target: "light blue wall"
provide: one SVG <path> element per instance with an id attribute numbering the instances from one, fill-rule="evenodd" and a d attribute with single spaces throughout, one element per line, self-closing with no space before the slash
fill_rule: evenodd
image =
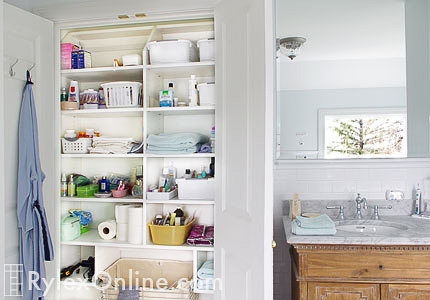
<path id="1" fill-rule="evenodd" d="M 280 92 L 280 129 L 281 155 L 287 151 L 318 151 L 318 109 L 345 108 L 364 108 L 397 107 L 406 107 L 407 103 L 406 98 L 406 87 L 384 87 L 382 88 L 337 89 L 315 90 L 293 90 L 289 91 L 285 90 Z M 300 140 L 304 141 L 304 145 L 300 147 L 296 133 L 306 133 L 306 136 L 301 135 Z"/>

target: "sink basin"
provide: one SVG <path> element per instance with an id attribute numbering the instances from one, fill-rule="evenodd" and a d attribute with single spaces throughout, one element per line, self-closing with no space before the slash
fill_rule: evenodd
<path id="1" fill-rule="evenodd" d="M 357 233 L 380 234 L 386 234 L 395 233 L 400 231 L 404 231 L 408 229 L 408 227 L 404 225 L 392 222 L 383 221 L 375 220 L 348 220 L 346 221 L 340 221 L 336 222 L 336 229 L 340 231 Z"/>

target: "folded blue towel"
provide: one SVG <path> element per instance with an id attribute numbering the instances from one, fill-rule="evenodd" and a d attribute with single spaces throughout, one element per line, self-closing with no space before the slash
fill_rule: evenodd
<path id="1" fill-rule="evenodd" d="M 330 228 L 334 228 L 336 224 L 332 221 L 330 217 L 325 214 L 322 215 L 314 218 L 308 218 L 300 216 L 296 216 L 297 224 L 302 228 L 313 229 Z"/>
<path id="2" fill-rule="evenodd" d="M 336 230 L 335 223 L 326 215 L 322 215 L 315 218 L 307 218 L 299 216 L 292 222 L 292 233 L 298 235 L 336 235 Z"/>
<path id="3" fill-rule="evenodd" d="M 152 134 L 148 136 L 147 141 L 148 146 L 155 146 L 165 148 L 182 149 L 192 147 L 198 144 L 203 144 L 209 142 L 209 137 L 199 133 L 162 133 L 156 135 Z"/>
<path id="4" fill-rule="evenodd" d="M 198 271 L 197 275 L 199 279 L 210 279 L 214 277 L 214 261 L 212 260 L 207 260 L 207 261 L 203 263 L 203 264 Z"/>
<path id="5" fill-rule="evenodd" d="M 133 289 L 122 289 L 119 292 L 117 300 L 139 300 L 139 290 Z"/>
<path id="6" fill-rule="evenodd" d="M 198 279 L 197 284 L 197 289 L 202 290 L 213 290 L 214 288 L 214 284 L 213 279 Z"/>
<path id="7" fill-rule="evenodd" d="M 172 148 L 168 148 L 158 147 L 150 145 L 148 145 L 146 153 L 153 154 L 185 154 L 196 153 L 198 149 L 198 147 L 197 145 L 186 148 L 175 148 L 177 149 Z"/>

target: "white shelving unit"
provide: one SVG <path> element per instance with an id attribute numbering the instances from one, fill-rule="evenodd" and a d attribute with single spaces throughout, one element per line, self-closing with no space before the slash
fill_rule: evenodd
<path id="1" fill-rule="evenodd" d="M 88 88 L 98 89 L 101 83 L 115 81 L 137 81 L 143 83 L 144 107 L 65 111 L 59 112 L 62 135 L 67 128 L 80 131 L 90 128 L 100 131 L 102 136 L 131 137 L 146 144 L 147 135 L 167 132 L 197 132 L 210 136 L 211 130 L 215 123 L 215 107 L 207 106 L 161 108 L 156 105 L 159 91 L 167 87 L 169 81 L 174 83 L 176 97 L 183 98 L 188 97 L 188 79 L 195 74 L 198 82 L 213 82 L 215 78 L 215 62 L 195 62 L 179 64 L 150 65 L 145 48 L 146 43 L 152 40 L 181 39 L 197 40 L 214 37 L 214 22 L 210 19 L 172 22 L 146 25 L 139 24 L 79 29 L 65 29 L 61 31 L 62 42 L 71 42 L 79 44 L 86 50 L 92 52 L 93 68 L 77 70 L 60 70 L 61 86 L 68 87 L 70 80 L 78 80 L 81 91 Z M 149 258 L 192 261 L 194 268 L 193 280 L 197 279 L 197 271 L 205 259 L 213 259 L 214 247 L 199 247 L 186 245 L 176 246 L 153 245 L 147 225 L 156 214 L 171 212 L 179 205 L 189 214 L 194 213 L 199 224 L 214 225 L 215 199 L 193 200 L 180 200 L 176 198 L 169 200 L 146 200 L 146 191 L 147 187 L 157 183 L 163 168 L 172 162 L 178 171 L 178 177 L 182 177 L 186 168 L 199 170 L 201 166 L 209 167 L 211 160 L 215 158 L 215 153 L 200 153 L 169 155 L 142 154 L 60 154 L 61 168 L 58 172 L 67 174 L 78 173 L 88 177 L 115 174 L 129 175 L 130 169 L 139 165 L 143 166 L 144 195 L 140 199 L 129 196 L 122 198 L 94 198 L 60 197 L 59 220 L 69 209 L 78 208 L 92 212 L 94 220 L 89 232 L 83 234 L 74 241 L 60 241 L 61 255 L 61 268 L 74 264 L 90 255 L 95 256 L 96 272 L 103 271 L 118 259 L 124 257 Z M 102 240 L 97 231 L 97 227 L 100 222 L 114 218 L 115 205 L 121 203 L 143 204 L 143 235 L 141 244 L 133 244 L 115 240 Z M 143 56 L 144 65 L 118 68 L 110 67 L 112 60 L 127 54 L 139 54 Z M 70 288 L 83 286 L 92 289 L 90 282 L 80 284 L 77 280 L 71 284 L 62 283 L 61 295 L 70 299 Z M 200 300 L 213 300 L 213 291 L 200 291 L 196 289 Z M 76 275 L 71 279 L 79 279 L 80 275 Z M 83 299 L 77 291 L 77 299 Z"/>

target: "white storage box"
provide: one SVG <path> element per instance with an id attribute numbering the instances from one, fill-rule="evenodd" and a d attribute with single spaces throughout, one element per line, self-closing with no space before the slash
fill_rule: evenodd
<path id="1" fill-rule="evenodd" d="M 141 65 L 142 63 L 142 58 L 140 55 L 136 54 L 132 55 L 128 55 L 122 56 L 123 67 L 124 66 L 134 66 Z"/>
<path id="2" fill-rule="evenodd" d="M 197 61 L 197 49 L 195 45 L 191 41 L 187 40 L 171 40 L 167 41 L 155 41 L 148 43 L 147 47 L 149 51 L 150 63 L 153 64 L 180 63 L 192 62 Z"/>
<path id="3" fill-rule="evenodd" d="M 214 185 L 215 181 L 214 178 L 203 179 L 185 179 L 175 179 L 178 186 L 178 199 L 183 200 L 210 200 L 214 199 Z"/>
<path id="4" fill-rule="evenodd" d="M 62 148 L 63 154 L 84 154 L 89 153 L 88 148 L 92 146 L 92 138 L 79 138 L 75 141 L 70 141 L 64 138 L 62 138 Z"/>
<path id="5" fill-rule="evenodd" d="M 214 82 L 210 82 L 206 83 L 198 84 L 197 87 L 199 92 L 200 106 L 214 106 L 216 103 L 216 87 Z"/>
<path id="6" fill-rule="evenodd" d="M 142 106 L 142 97 L 141 93 L 142 83 L 138 82 L 112 82 L 110 83 L 106 83 L 101 85 L 104 91 L 105 100 L 107 108 L 118 107 L 137 107 Z"/>
<path id="7" fill-rule="evenodd" d="M 177 197 L 178 193 L 178 190 L 176 189 L 170 192 L 147 192 L 147 200 L 169 200 L 175 197 Z"/>
<path id="8" fill-rule="evenodd" d="M 200 60 L 201 62 L 208 61 L 215 61 L 216 49 L 216 43 L 214 39 L 209 39 L 205 40 L 199 40 L 197 43 L 197 47 L 199 48 Z"/>

